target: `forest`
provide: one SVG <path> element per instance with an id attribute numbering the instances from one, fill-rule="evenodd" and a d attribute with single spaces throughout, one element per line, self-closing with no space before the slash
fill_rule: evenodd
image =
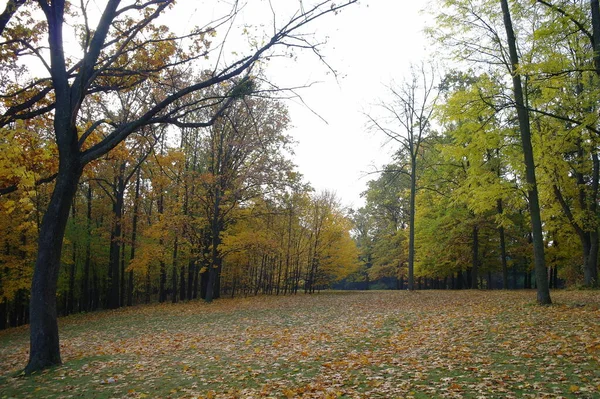
<path id="1" fill-rule="evenodd" d="M 330 50 L 307 32 L 322 23 L 335 23 L 357 0 L 308 2 L 263 37 L 254 37 L 244 28 L 249 47 L 231 59 L 220 54 L 241 8 L 237 1 L 222 18 L 180 34 L 161 22 L 162 16 L 180 5 L 171 0 L 104 1 L 99 11 L 86 2 L 7 0 L 0 18 L 0 224 L 0 330 L 31 323 L 31 346 L 27 373 L 60 363 L 57 316 L 144 304 L 268 295 L 314 293 L 327 289 L 537 289 L 537 303 L 550 304 L 550 288 L 598 288 L 600 146 L 600 7 L 597 0 L 478 1 L 440 0 L 426 31 L 432 47 L 432 59 L 414 65 L 409 76 L 387 86 L 388 92 L 365 117 L 365 130 L 384 139 L 395 155 L 368 183 L 362 208 L 348 209 L 333 191 L 315 191 L 292 161 L 294 142 L 288 132 L 292 123 L 286 104 L 287 91 L 270 83 L 267 72 L 272 58 L 316 56 L 328 68 L 322 53 Z"/>

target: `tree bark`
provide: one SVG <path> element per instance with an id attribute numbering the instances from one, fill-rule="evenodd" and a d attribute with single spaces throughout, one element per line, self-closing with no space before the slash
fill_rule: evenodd
<path id="1" fill-rule="evenodd" d="M 132 222 L 131 245 L 130 257 L 130 261 L 134 259 L 136 254 L 137 232 L 139 205 L 140 194 L 141 174 L 141 168 L 138 168 L 136 172 L 136 179 L 134 195 L 133 211 Z M 129 270 L 129 274 L 127 292 L 127 306 L 133 306 L 134 275 L 133 270 Z"/>
<path id="2" fill-rule="evenodd" d="M 474 225 L 472 232 L 472 263 L 471 276 L 470 289 L 479 289 L 478 281 L 479 273 L 478 269 L 479 263 L 479 234 L 478 225 Z"/>
<path id="3" fill-rule="evenodd" d="M 69 269 L 69 287 L 67 304 L 66 313 L 70 314 L 74 313 L 75 309 L 75 279 L 77 260 L 77 249 L 76 240 L 73 240 L 72 245 L 72 262 Z M 76 206 L 75 201 L 73 201 L 72 208 L 72 217 L 75 223 L 76 213 Z"/>
<path id="4" fill-rule="evenodd" d="M 124 202 L 125 186 L 124 178 L 125 166 L 124 161 L 119 168 L 119 173 L 114 184 L 113 213 L 114 220 L 111 235 L 109 259 L 109 274 L 110 284 L 109 295 L 107 304 L 109 309 L 117 309 L 121 304 L 121 277 L 122 271 L 120 266 L 122 246 L 122 222 Z"/>
<path id="5" fill-rule="evenodd" d="M 91 298 L 89 284 L 89 278 L 91 262 L 91 239 L 92 205 L 92 193 L 91 184 L 89 181 L 87 186 L 86 201 L 87 208 L 86 213 L 86 231 L 87 235 L 85 256 L 82 281 L 82 298 L 80 308 L 83 311 L 89 311 Z"/>
<path id="6" fill-rule="evenodd" d="M 500 241 L 501 259 L 502 265 L 503 287 L 504 290 L 508 289 L 508 266 L 506 248 L 505 235 L 505 231 L 503 226 L 499 226 L 498 230 Z M 497 199 L 497 211 L 500 216 L 503 212 L 503 204 L 502 199 Z"/>
<path id="7" fill-rule="evenodd" d="M 177 303 L 178 299 L 178 295 L 177 288 L 178 290 L 177 272 L 178 264 L 177 266 L 178 256 L 178 237 L 175 237 L 173 248 L 172 271 L 172 303 Z"/>
<path id="8" fill-rule="evenodd" d="M 409 210 L 409 237 L 408 260 L 408 290 L 410 291 L 414 290 L 414 269 L 415 247 L 415 208 L 416 186 L 416 171 L 417 167 L 416 162 L 416 154 L 411 155 L 411 164 L 410 187 Z"/>
<path id="9" fill-rule="evenodd" d="M 56 292 L 62 249 L 62 243 L 71 205 L 76 192 L 82 169 L 77 158 L 72 156 L 63 156 L 61 161 L 55 187 L 47 211 L 44 215 L 40 230 L 38 242 L 38 253 L 32 283 L 30 305 L 30 352 L 28 364 L 24 370 L 26 374 L 48 367 L 61 364 L 60 348 L 58 330 Z"/>
<path id="10" fill-rule="evenodd" d="M 534 263 L 537 282 L 537 303 L 542 304 L 552 304 L 550 296 L 544 253 L 543 233 L 539 200 L 535 171 L 535 164 L 531 136 L 529 113 L 525 104 L 522 84 L 519 72 L 519 60 L 511 16 L 507 0 L 501 0 L 501 4 L 509 49 L 514 96 L 521 135 L 526 172 L 526 181 L 528 185 L 528 195 L 533 241 Z"/>

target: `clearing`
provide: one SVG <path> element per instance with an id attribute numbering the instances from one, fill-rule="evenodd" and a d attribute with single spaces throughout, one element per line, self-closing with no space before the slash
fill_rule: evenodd
<path id="1" fill-rule="evenodd" d="M 312 295 L 223 299 L 211 304 L 200 302 L 143 306 L 67 317 L 60 320 L 62 354 L 64 365 L 28 378 L 12 376 L 27 363 L 28 331 L 26 327 L 0 332 L 0 398 L 252 398 L 261 397 L 284 398 L 429 398 L 600 397 L 600 291 L 552 291 L 554 305 L 543 308 L 534 304 L 535 292 L 481 291 L 424 291 L 416 292 L 371 291 L 367 292 L 328 292 Z"/>

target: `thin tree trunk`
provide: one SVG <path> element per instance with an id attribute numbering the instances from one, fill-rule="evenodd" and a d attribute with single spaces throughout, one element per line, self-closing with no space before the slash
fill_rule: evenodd
<path id="1" fill-rule="evenodd" d="M 471 274 L 470 289 L 479 289 L 478 280 L 479 274 L 478 270 L 479 260 L 479 233 L 478 235 L 479 230 L 477 225 L 474 225 L 472 232 L 472 263 Z"/>
<path id="2" fill-rule="evenodd" d="M 196 272 L 196 259 L 192 256 L 193 257 L 189 260 L 188 267 L 188 276 L 187 299 L 191 301 L 194 297 L 194 283 L 196 279 L 195 277 L 197 273 Z"/>
<path id="3" fill-rule="evenodd" d="M 185 268 L 185 264 L 181 264 L 180 275 L 180 285 L 179 290 L 180 298 L 181 302 L 186 300 L 186 291 Z"/>
<path id="4" fill-rule="evenodd" d="M 499 226 L 498 229 L 500 240 L 501 259 L 502 265 L 503 287 L 504 290 L 508 289 L 508 266 L 506 248 L 505 235 L 505 231 L 503 226 Z M 499 215 L 503 215 L 503 204 L 502 199 L 497 199 L 497 211 Z"/>
<path id="5" fill-rule="evenodd" d="M 173 252 L 172 267 L 172 303 L 176 303 L 178 298 L 177 291 L 178 284 L 177 279 L 177 270 L 178 264 L 177 266 L 178 248 L 178 237 L 175 237 L 174 244 Z"/>
<path id="6" fill-rule="evenodd" d="M 75 279 L 77 260 L 77 249 L 76 240 L 74 239 L 72 243 L 72 262 L 69 269 L 69 288 L 67 304 L 66 313 L 71 315 L 75 309 L 74 301 L 75 303 Z M 73 201 L 72 208 L 72 217 L 75 223 L 76 213 L 76 201 Z"/>
<path id="7" fill-rule="evenodd" d="M 416 154 L 411 154 L 411 166 L 410 187 L 409 210 L 409 237 L 408 260 L 408 290 L 410 291 L 414 290 L 414 269 L 415 247 L 415 209 L 416 187 Z"/>
<path id="8" fill-rule="evenodd" d="M 82 282 L 82 300 L 80 309 L 83 311 L 90 311 L 90 300 L 91 300 L 89 284 L 89 274 L 91 262 L 91 233 L 92 211 L 92 193 L 91 184 L 89 181 L 87 186 L 86 203 L 87 207 L 86 218 L 86 247 L 84 264 Z"/>
<path id="9" fill-rule="evenodd" d="M 114 218 L 113 227 L 111 233 L 110 251 L 109 258 L 109 273 L 110 285 L 108 301 L 108 309 L 115 309 L 119 307 L 121 303 L 120 299 L 121 289 L 121 269 L 120 264 L 122 245 L 122 221 L 124 201 L 124 192 L 125 190 L 123 178 L 125 163 L 122 163 L 119 170 L 119 175 L 115 184 L 113 203 L 113 212 Z"/>
<path id="10" fill-rule="evenodd" d="M 136 172 L 136 180 L 135 187 L 133 208 L 132 225 L 131 241 L 130 262 L 134 259 L 136 254 L 137 234 L 138 217 L 139 209 L 140 190 L 141 178 L 141 168 L 138 168 Z M 129 273 L 127 293 L 127 306 L 132 306 L 133 304 L 134 278 L 134 274 L 133 270 L 130 270 Z"/>

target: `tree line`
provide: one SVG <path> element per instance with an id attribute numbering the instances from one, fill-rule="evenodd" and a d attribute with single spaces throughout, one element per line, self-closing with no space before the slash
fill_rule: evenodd
<path id="1" fill-rule="evenodd" d="M 247 97 L 228 109 L 220 119 L 207 128 L 145 128 L 118 146 L 99 162 L 91 164 L 84 173 L 71 206 L 66 228 L 57 290 L 59 315 L 154 302 L 181 301 L 199 298 L 209 301 L 224 296 L 310 292 L 327 287 L 334 281 L 353 271 L 358 258 L 355 242 L 350 238 L 351 222 L 335 195 L 329 192 L 315 193 L 285 156 L 291 151 L 292 139 L 285 133 L 289 123 L 286 107 L 278 100 Z M 0 328 L 27 323 L 31 264 L 37 250 L 36 241 L 40 221 L 49 199 L 51 184 L 35 186 L 31 181 L 32 187 L 3 195 L 3 241 L 2 302 L 0 306 Z M 38 142 L 39 134 L 23 126 L 12 130 L 14 140 L 6 150 L 14 155 L 4 172 L 15 174 L 15 166 L 23 168 L 24 173 L 54 169 L 52 142 Z M 118 114 L 125 114 L 129 111 L 123 106 Z M 31 159 L 37 151 L 40 159 Z"/>
<path id="2" fill-rule="evenodd" d="M 598 287 L 599 201 L 598 119 L 600 24 L 598 2 L 571 0 L 548 2 L 444 1 L 434 15 L 436 24 L 427 30 L 441 57 L 452 67 L 444 71 L 425 65 L 414 67 L 411 76 L 401 83 L 389 85 L 389 94 L 367 117 L 371 128 L 388 139 L 397 149 L 392 162 L 383 167 L 378 178 L 371 181 L 365 193 L 366 205 L 355 213 L 356 235 L 362 258 L 362 274 L 372 280 L 383 277 L 395 279 L 399 287 L 412 285 L 455 288 L 538 288 L 538 302 L 550 303 L 548 288 L 562 285 Z"/>
<path id="3" fill-rule="evenodd" d="M 57 317 L 61 306 L 67 311 L 101 305 L 114 308 L 134 300 L 139 274 L 146 275 L 145 295 L 157 294 L 160 301 L 200 290 L 209 301 L 220 295 L 225 284 L 221 233 L 234 224 L 241 209 L 249 210 L 259 203 L 255 193 L 264 188 L 263 200 L 275 203 L 283 188 L 269 192 L 270 185 L 284 184 L 286 171 L 281 155 L 287 139 L 283 133 L 287 117 L 279 105 L 259 100 L 282 90 L 267 80 L 264 69 L 270 59 L 297 57 L 304 48 L 322 59 L 320 41 L 309 31 L 316 20 L 338 13 L 357 0 L 336 3 L 326 0 L 296 7 L 278 17 L 275 8 L 268 6 L 267 15 L 272 15 L 269 30 L 250 38 L 248 29 L 235 24 L 243 5 L 232 1 L 218 18 L 184 30 L 168 25 L 163 17 L 175 7 L 175 0 L 109 0 L 100 3 L 8 0 L 0 16 L 1 143 L 2 207 L 5 212 L 2 271 L 2 312 L 19 323 L 29 317 L 31 344 L 26 374 L 61 363 Z M 325 266 L 317 244 L 311 240 L 307 291 L 314 289 Z M 276 254 L 264 256 L 260 277 L 272 281 L 266 268 L 276 264 L 279 273 L 281 262 Z M 129 267 L 127 263 L 143 253 L 135 247 L 154 242 L 161 248 Z M 229 47 L 226 38 L 236 36 L 247 38 L 245 48 Z M 178 151 L 169 133 L 179 128 Z M 28 280 L 30 288 L 28 317 L 26 312 Z M 151 281 L 158 272 L 158 284 Z M 273 284 L 260 287 L 269 291 Z M 269 180 L 279 173 L 278 181 Z"/>

